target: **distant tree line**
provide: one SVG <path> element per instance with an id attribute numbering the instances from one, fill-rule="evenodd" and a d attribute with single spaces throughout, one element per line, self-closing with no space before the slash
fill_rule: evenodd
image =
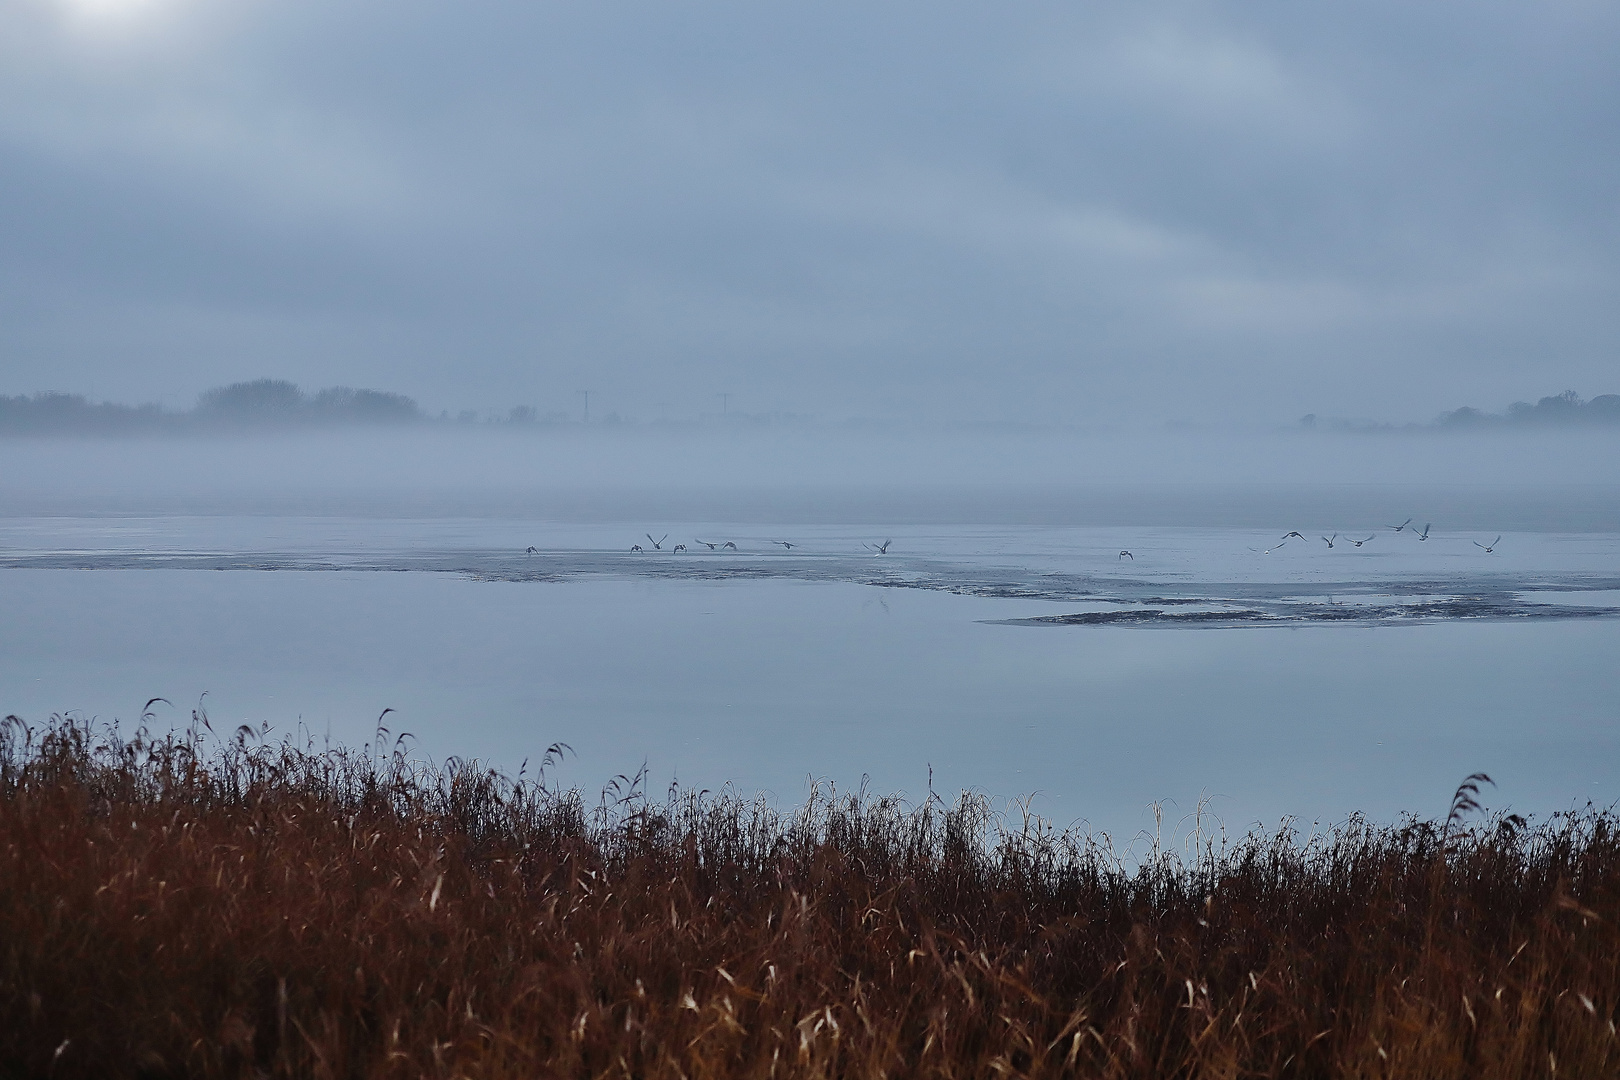
<path id="1" fill-rule="evenodd" d="M 1517 429 L 1560 429 L 1590 427 L 1620 428 L 1620 395 L 1610 394 L 1584 400 L 1572 389 L 1557 395 L 1544 397 L 1534 404 L 1522 401 L 1511 404 L 1505 413 L 1493 414 L 1471 407 L 1464 407 L 1442 414 L 1429 424 L 1410 423 L 1403 425 L 1372 421 L 1324 418 L 1309 414 L 1301 418 L 1300 425 L 1308 429 L 1361 432 L 1475 431 Z"/>
<path id="2" fill-rule="evenodd" d="M 1544 397 L 1534 404 L 1522 401 L 1513 403 L 1504 414 L 1489 414 L 1471 407 L 1464 407 L 1441 415 L 1436 422 L 1437 426 L 1448 429 L 1470 429 L 1507 426 L 1522 427 L 1620 426 L 1620 395 L 1605 394 L 1584 402 L 1574 390 L 1568 390 L 1559 395 Z"/>
<path id="3" fill-rule="evenodd" d="M 0 396 L 0 432 L 24 434 L 49 434 L 53 433 L 123 435 L 158 430 L 172 424 L 176 418 L 155 404 L 131 406 L 108 403 L 93 404 L 83 396 L 57 392 L 24 396 Z"/>
<path id="4" fill-rule="evenodd" d="M 344 427 L 409 425 L 531 429 L 570 426 L 586 422 L 582 414 L 559 411 L 542 412 L 526 404 L 503 410 L 441 412 L 436 416 L 427 415 L 411 397 L 381 390 L 333 387 L 309 393 L 287 380 L 257 379 L 206 390 L 190 410 L 163 409 L 159 404 L 130 405 L 91 401 L 85 395 L 57 392 L 0 397 L 0 436 L 114 436 L 302 430 Z M 787 413 L 748 414 L 732 410 L 727 416 L 709 415 L 686 421 L 653 421 L 651 427 L 680 427 L 719 421 L 735 428 L 808 423 L 809 417 Z M 592 426 L 612 427 L 633 424 L 612 410 L 590 416 Z"/>
<path id="5" fill-rule="evenodd" d="M 123 435 L 149 433 L 288 429 L 364 425 L 397 425 L 423 422 L 424 416 L 414 400 L 398 393 L 334 386 L 309 395 L 289 381 L 262 379 L 210 389 L 201 395 L 195 408 L 188 411 L 165 410 L 155 404 L 132 406 L 105 402 L 93 403 L 82 395 L 55 392 L 16 396 L 0 396 L 0 432 L 14 434 L 70 434 Z"/>

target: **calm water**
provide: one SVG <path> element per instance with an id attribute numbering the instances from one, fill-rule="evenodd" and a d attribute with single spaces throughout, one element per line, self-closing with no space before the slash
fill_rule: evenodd
<path id="1" fill-rule="evenodd" d="M 359 742 L 385 706 L 390 727 L 412 731 L 424 754 L 482 756 L 510 769 L 558 739 L 578 751 L 562 778 L 592 787 L 647 762 L 655 783 L 767 790 L 792 803 L 813 776 L 921 797 L 931 765 L 937 791 L 973 786 L 1002 797 L 1036 793 L 1045 813 L 1128 836 L 1149 823 L 1157 800 L 1173 823 L 1205 797 L 1232 828 L 1289 815 L 1330 821 L 1358 809 L 1386 819 L 1406 810 L 1441 814 L 1457 780 L 1480 769 L 1499 779 L 1491 804 L 1541 812 L 1620 796 L 1620 618 L 1543 618 L 1556 607 L 1604 611 L 1617 605 L 1620 536 L 1603 532 L 1519 531 L 1485 555 L 1495 531 L 1437 530 L 1426 543 L 1375 522 L 1350 534 L 1378 538 L 1359 550 L 1242 526 L 1034 527 L 1004 524 L 826 527 L 670 522 L 666 544 L 734 540 L 740 552 L 628 553 L 642 531 L 626 524 L 497 519 L 63 515 L 0 518 L 0 708 L 34 719 L 63 710 L 131 720 L 149 696 L 169 697 L 181 722 L 201 695 L 218 729 L 249 721 Z M 1016 625 L 1007 620 L 1146 609 L 1163 613 L 1255 611 L 1279 624 L 1241 627 Z M 1436 599 L 1485 603 L 1485 617 L 1405 616 Z M 1341 617 L 1357 605 L 1397 616 L 1367 623 Z M 888 557 L 861 546 L 893 538 Z"/>

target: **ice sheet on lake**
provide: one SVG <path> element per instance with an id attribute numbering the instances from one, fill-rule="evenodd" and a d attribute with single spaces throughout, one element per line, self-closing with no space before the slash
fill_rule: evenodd
<path id="1" fill-rule="evenodd" d="M 543 522 L 274 520 L 245 518 L 96 521 L 10 520 L 0 532 L 0 568 L 410 572 L 454 574 L 485 581 L 551 583 L 602 578 L 739 582 L 766 580 L 840 583 L 1052 602 L 1063 610 L 1005 622 L 1030 626 L 1227 627 L 1312 624 L 1399 623 L 1486 619 L 1570 619 L 1620 616 L 1620 537 L 1610 534 L 1509 533 L 1487 554 L 1492 538 L 1434 532 L 1427 541 L 1385 527 L 1358 549 L 1341 536 L 1334 544 L 1231 528 L 1042 528 L 943 526 L 891 530 L 799 527 L 790 542 L 750 527 L 715 523 L 687 524 L 654 551 L 651 541 L 617 526 L 566 526 Z M 888 555 L 872 549 L 892 539 Z"/>

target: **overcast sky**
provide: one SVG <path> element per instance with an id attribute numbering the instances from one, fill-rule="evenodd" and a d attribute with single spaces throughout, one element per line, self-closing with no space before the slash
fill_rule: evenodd
<path id="1" fill-rule="evenodd" d="M 426 0 L 0 0 L 0 394 L 54 389 L 185 406 L 210 385 L 263 376 L 401 390 L 428 407 L 577 409 L 586 388 L 594 409 L 650 419 L 718 411 L 722 391 L 736 410 L 949 420 L 1289 422 L 1304 412 L 1412 421 L 1466 403 L 1489 409 L 1571 387 L 1589 395 L 1620 390 L 1620 6 L 1604 2 L 929 3 Z"/>

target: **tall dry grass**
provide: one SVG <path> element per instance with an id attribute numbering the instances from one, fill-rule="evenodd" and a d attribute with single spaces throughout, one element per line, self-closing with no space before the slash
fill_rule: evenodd
<path id="1" fill-rule="evenodd" d="M 952 806 L 820 793 L 791 815 L 725 794 L 648 798 L 632 777 L 591 803 L 538 779 L 513 780 L 458 760 L 434 769 L 392 754 L 256 742 L 246 734 L 209 751 L 197 737 L 122 736 L 59 719 L 36 731 L 11 720 L 0 743 L 0 1074 L 66 1077 L 1252 1077 L 1595 1077 L 1620 1075 L 1616 1028 L 1620 855 L 1612 816 L 1594 811 L 1527 827 L 1516 819 L 1379 826 L 1357 820 L 1305 840 L 1288 831 L 1151 851 L 1128 865 L 1107 847 L 965 796 Z"/>

